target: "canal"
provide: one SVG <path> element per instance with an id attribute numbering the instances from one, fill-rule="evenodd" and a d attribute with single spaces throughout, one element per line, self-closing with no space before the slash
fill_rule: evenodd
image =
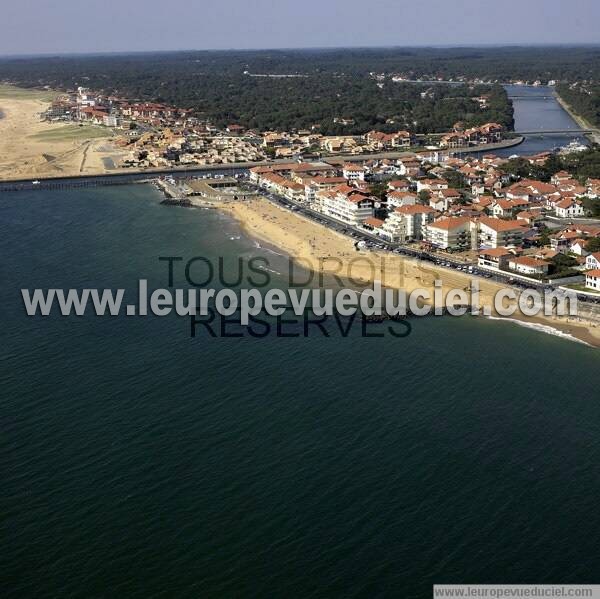
<path id="1" fill-rule="evenodd" d="M 507 91 L 513 102 L 515 123 L 515 131 L 528 131 L 565 130 L 570 129 L 574 133 L 549 135 L 541 133 L 537 135 L 528 135 L 523 143 L 516 147 L 494 152 L 498 156 L 522 155 L 530 155 L 563 147 L 574 140 L 587 145 L 589 142 L 583 134 L 579 133 L 580 127 L 560 105 L 554 96 L 554 88 L 542 86 L 537 87 L 514 85 L 504 85 Z"/>

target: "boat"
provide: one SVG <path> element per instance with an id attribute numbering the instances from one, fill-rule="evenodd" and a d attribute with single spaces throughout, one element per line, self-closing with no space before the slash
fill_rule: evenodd
<path id="1" fill-rule="evenodd" d="M 39 185 L 40 183 L 40 181 L 38 180 L 33 180 L 32 183 L 32 185 Z"/>
<path id="2" fill-rule="evenodd" d="M 581 152 L 587 150 L 588 146 L 582 143 L 581 143 L 579 139 L 574 139 L 565 146 L 560 148 L 559 153 L 564 154 L 575 152 Z"/>

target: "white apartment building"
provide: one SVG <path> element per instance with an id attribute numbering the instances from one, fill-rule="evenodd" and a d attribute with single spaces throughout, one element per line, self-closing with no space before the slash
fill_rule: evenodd
<path id="1" fill-rule="evenodd" d="M 94 107 L 96 103 L 94 98 L 89 95 L 89 89 L 84 87 L 77 87 L 77 104 L 80 106 L 90 107 Z"/>
<path id="2" fill-rule="evenodd" d="M 380 235 L 392 242 L 397 242 L 402 243 L 414 240 L 419 240 L 423 238 L 423 226 L 433 221 L 435 211 L 429 207 L 420 205 L 408 205 L 396 208 L 394 212 L 389 215 L 380 231 Z"/>
<path id="3" fill-rule="evenodd" d="M 380 236 L 393 243 L 399 243 L 404 242 L 407 238 L 406 230 L 407 226 L 405 216 L 397 212 L 391 212 L 386 219 L 380 231 Z"/>
<path id="4" fill-rule="evenodd" d="M 310 206 L 314 205 L 316 200 L 316 195 L 319 190 L 319 186 L 312 184 L 306 184 L 304 187 L 305 192 L 304 197 L 306 203 Z"/>
<path id="5" fill-rule="evenodd" d="M 523 236 L 526 229 L 523 225 L 523 221 L 508 221 L 496 218 L 486 217 L 481 217 L 478 223 L 479 233 L 478 243 L 480 248 L 495 248 L 503 246 L 518 246 L 522 244 L 523 240 Z"/>
<path id="6" fill-rule="evenodd" d="M 353 226 L 359 226 L 368 218 L 373 217 L 374 205 L 373 200 L 364 194 L 358 192 L 350 194 L 338 193 L 324 194 L 322 210 L 327 215 Z"/>
<path id="7" fill-rule="evenodd" d="M 114 115 L 105 115 L 103 118 L 103 125 L 109 127 L 117 127 L 118 121 L 116 116 Z"/>
<path id="8" fill-rule="evenodd" d="M 425 240 L 433 246 L 442 249 L 469 250 L 472 246 L 472 235 L 471 222 L 468 217 L 450 217 L 426 224 L 423 228 L 423 236 Z"/>

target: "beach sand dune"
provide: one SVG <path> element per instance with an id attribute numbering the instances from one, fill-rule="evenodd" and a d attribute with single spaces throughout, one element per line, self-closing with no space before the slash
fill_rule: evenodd
<path id="1" fill-rule="evenodd" d="M 33 92 L 24 95 L 21 90 L 16 90 L 14 94 L 4 85 L 0 90 L 0 110 L 4 116 L 0 120 L 0 180 L 90 174 L 101 174 L 107 172 L 104 158 L 112 158 L 116 164 L 122 153 L 105 138 L 100 138 L 99 135 L 111 135 L 110 131 L 103 132 L 100 128 L 82 127 L 77 131 L 75 125 L 42 122 L 39 115 L 48 107 L 49 102 L 44 95 Z"/>

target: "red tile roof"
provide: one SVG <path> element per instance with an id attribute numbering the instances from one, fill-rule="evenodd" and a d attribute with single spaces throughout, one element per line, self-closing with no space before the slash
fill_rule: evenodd
<path id="1" fill-rule="evenodd" d="M 381 227 L 384 223 L 384 221 L 380 219 L 374 217 L 370 217 L 370 218 L 365 219 L 364 223 L 369 225 L 375 228 L 377 228 Z"/>
<path id="2" fill-rule="evenodd" d="M 548 262 L 541 260 L 528 256 L 521 256 L 510 260 L 511 263 L 520 264 L 525 266 L 536 267 L 548 266 Z"/>
<path id="3" fill-rule="evenodd" d="M 514 220 L 510 220 L 510 221 L 494 218 L 482 216 L 480 219 L 480 223 L 485 225 L 494 230 L 498 232 L 504 231 L 515 230 L 524 228 L 524 223 Z"/>
<path id="4" fill-rule="evenodd" d="M 500 247 L 496 248 L 490 249 L 480 251 L 480 255 L 491 256 L 496 257 L 500 257 L 508 255 L 511 255 L 511 251 L 510 253 L 505 247 Z"/>
<path id="5" fill-rule="evenodd" d="M 446 230 L 450 230 L 454 229 L 459 228 L 470 222 L 470 217 L 450 217 L 431 223 L 430 227 Z"/>
<path id="6" fill-rule="evenodd" d="M 406 206 L 402 206 L 395 209 L 395 213 L 396 212 L 403 214 L 427 214 L 436 212 L 434 209 L 428 206 L 418 205 L 408 205 Z"/>

